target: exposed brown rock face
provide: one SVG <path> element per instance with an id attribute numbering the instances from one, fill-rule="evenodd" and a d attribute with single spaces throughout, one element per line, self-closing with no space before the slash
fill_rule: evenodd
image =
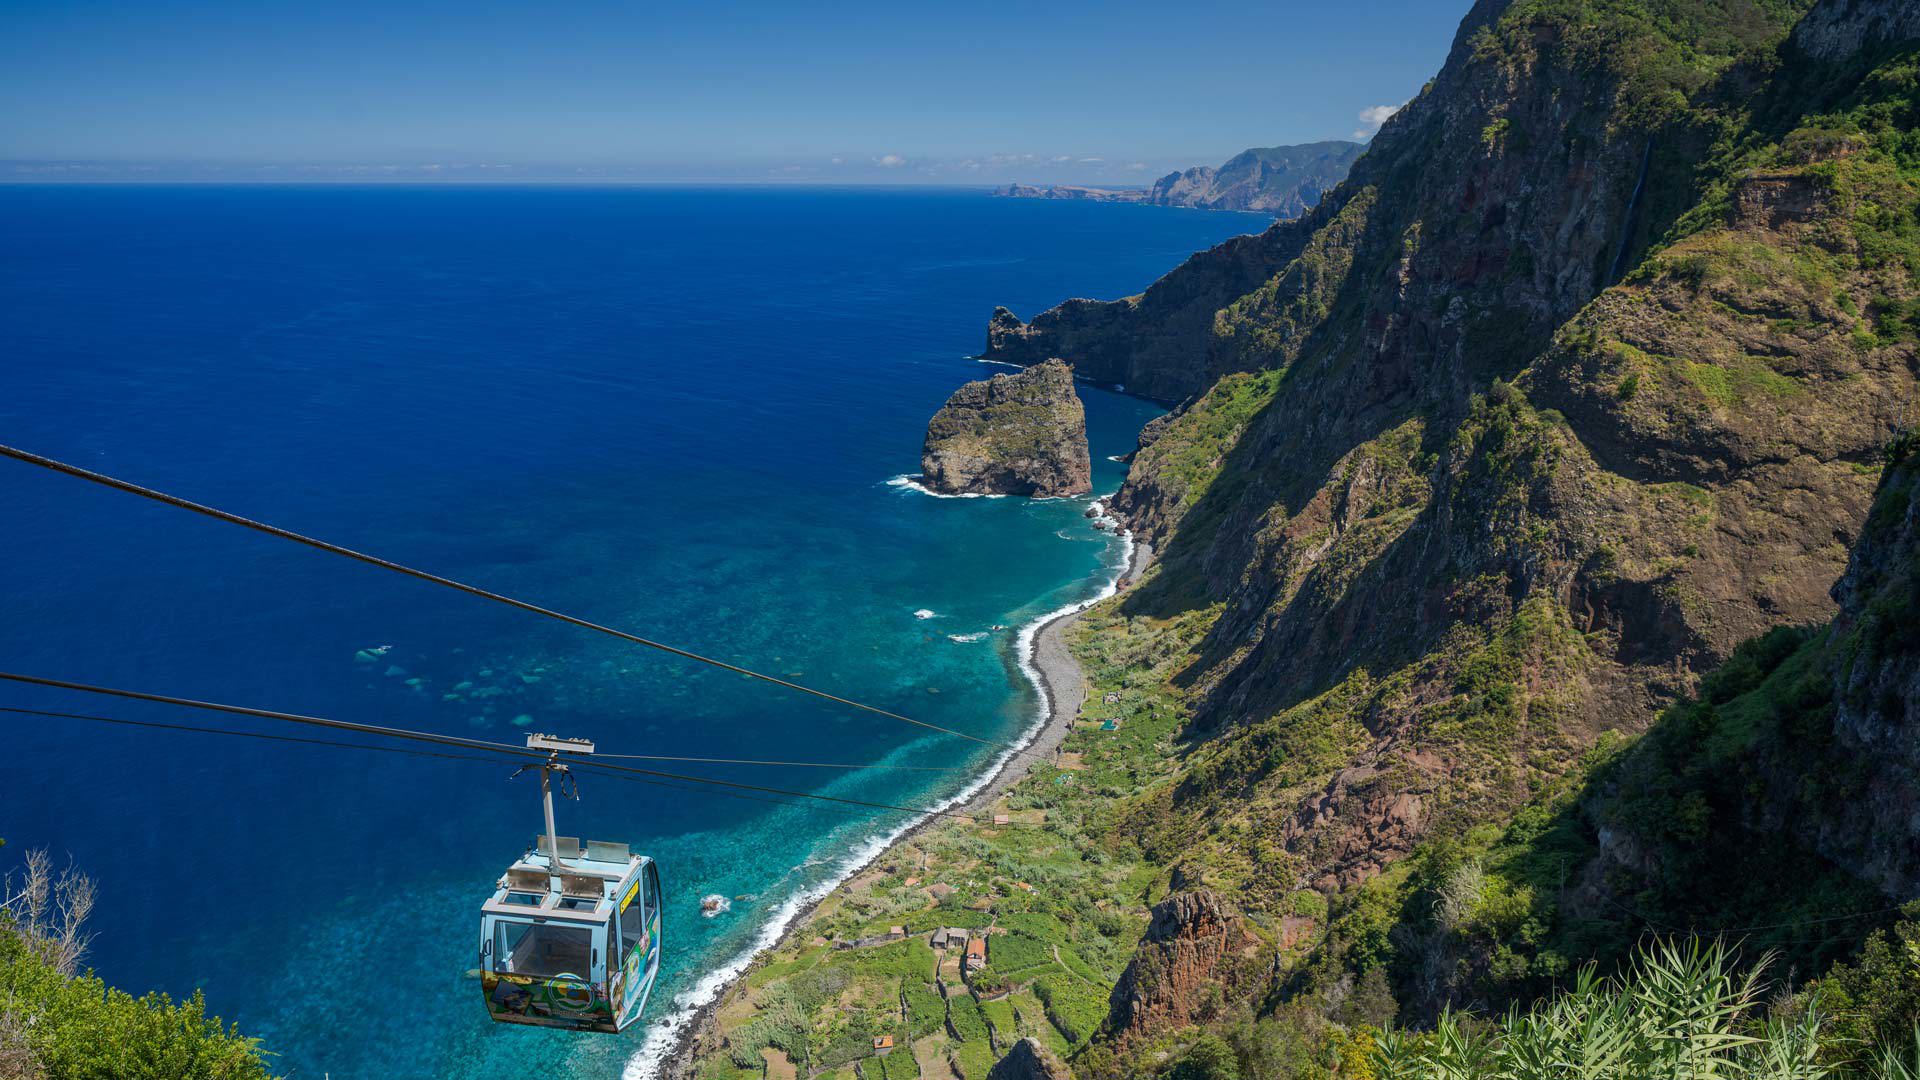
<path id="1" fill-rule="evenodd" d="M 1091 489 L 1091 467 L 1083 406 L 1074 387 L 1072 367 L 1053 359 L 1016 374 L 1005 374 L 961 386 L 930 421 L 921 459 L 924 483 L 941 493 L 1011 494 L 1049 497 L 1084 494 Z"/>
<path id="2" fill-rule="evenodd" d="M 994 1065 L 987 1075 L 987 1080 L 1071 1080 L 1072 1074 L 1051 1052 L 1031 1038 L 1023 1038 L 1014 1044 L 1006 1056 Z"/>
<path id="3" fill-rule="evenodd" d="M 1109 1026 L 1120 1039 L 1144 1037 L 1183 1028 L 1203 1018 L 1211 988 L 1230 989 L 1239 981 L 1242 953 L 1250 943 L 1243 923 L 1211 890 L 1199 889 L 1174 893 L 1153 908 L 1150 925 L 1135 955 L 1111 994 Z"/>
<path id="4" fill-rule="evenodd" d="M 1595 856 L 1575 876 L 1567 905 L 1586 912 L 1616 908 L 1623 896 L 1667 896 L 1665 911 L 1690 894 L 1682 883 L 1701 863 L 1729 858 L 1731 851 L 1752 843 L 1769 856 L 1804 859 L 1810 876 L 1842 869 L 1899 903 L 1920 896 L 1920 502 L 1920 465 L 1910 436 L 1898 442 L 1843 578 L 1832 589 L 1840 610 L 1831 624 L 1801 634 L 1760 640 L 1753 652 L 1770 678 L 1733 694 L 1710 683 L 1700 697 L 1664 721 L 1582 805 L 1595 839 Z M 1711 750 L 1713 725 L 1746 709 L 1762 716 L 1751 729 Z M 1705 840 L 1661 809 L 1686 803 L 1712 822 Z M 1678 770 L 1706 756 L 1711 762 L 1700 776 L 1685 777 Z M 1768 651 L 1767 641 L 1793 643 L 1790 652 Z"/>

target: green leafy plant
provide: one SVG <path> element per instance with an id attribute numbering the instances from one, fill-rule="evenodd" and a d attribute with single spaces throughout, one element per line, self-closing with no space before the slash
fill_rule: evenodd
<path id="1" fill-rule="evenodd" d="M 92 881 L 76 871 L 56 872 L 44 852 L 30 852 L 20 873 L 0 883 L 0 1012 L 0 1075 L 9 1080 L 265 1080 L 271 1075 L 257 1043 L 207 1013 L 200 993 L 179 1002 L 157 992 L 135 997 L 78 968 L 89 938 L 84 925 L 95 895 Z"/>
<path id="2" fill-rule="evenodd" d="M 1642 945 L 1625 973 L 1604 979 L 1592 965 L 1581 971 L 1564 991 L 1523 1010 L 1515 1007 L 1494 1024 L 1448 1010 L 1429 1033 L 1390 1029 L 1379 1037 L 1372 1059 L 1378 1080 L 1655 1080 L 1816 1080 L 1839 1076 L 1907 1080 L 1920 1065 L 1908 1047 L 1882 1049 L 1854 1061 L 1855 1044 L 1833 1033 L 1829 1015 L 1817 992 L 1799 1003 L 1800 1007 L 1757 1018 L 1770 957 L 1743 968 L 1723 942 L 1690 938 Z"/>

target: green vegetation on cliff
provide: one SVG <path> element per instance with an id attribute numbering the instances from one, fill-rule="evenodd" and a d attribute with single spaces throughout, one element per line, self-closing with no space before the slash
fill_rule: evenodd
<path id="1" fill-rule="evenodd" d="M 10 1080 L 265 1080 L 271 1075 L 256 1041 L 208 1015 L 200 993 L 178 1003 L 156 991 L 137 998 L 78 968 L 89 937 L 84 925 L 93 903 L 93 882 L 74 871 L 55 872 L 45 852 L 29 852 L 19 873 L 0 880 L 0 1076 Z"/>
<path id="2" fill-rule="evenodd" d="M 1004 802 L 1027 828 L 931 828 L 823 912 L 814 945 L 783 950 L 718 1025 L 726 1045 L 796 967 L 857 968 L 837 943 L 887 923 L 984 929 L 1011 941 L 970 989 L 998 1054 L 1008 1025 L 1065 1055 L 1079 1078 L 1400 1075 L 1506 1075 L 1531 1036 L 1641 994 L 1663 959 L 1636 951 L 1648 935 L 1739 938 L 1736 984 L 1769 949 L 1768 1001 L 1727 1014 L 1727 1031 L 1766 1040 L 1726 1058 L 1729 1071 L 1772 1053 L 1863 1068 L 1867 1045 L 1905 1046 L 1920 1015 L 1914 920 L 1897 908 L 1920 892 L 1920 753 L 1907 722 L 1907 687 L 1920 684 L 1919 543 L 1905 445 L 1882 455 L 1920 388 L 1920 49 L 1904 6 L 1888 0 L 1484 0 L 1469 13 L 1445 67 L 1311 214 L 1190 260 L 1139 299 L 1066 304 L 1027 323 L 997 312 L 989 346 L 1017 359 L 1060 356 L 1182 404 L 1148 429 L 1115 505 L 1161 556 L 1143 582 L 1089 613 L 1076 646 L 1114 731 L 1075 731 L 1060 762 L 1036 769 Z M 982 1062 L 970 1021 L 926 1037 L 958 1076 L 973 1077 Z M 860 1012 L 811 1013 L 810 1048 Z M 898 984 L 869 995 L 902 1017 Z"/>
<path id="3" fill-rule="evenodd" d="M 177 1002 L 158 992 L 136 997 L 108 986 L 91 974 L 67 976 L 38 958 L 18 934 L 0 925 L 0 1024 L 11 1025 L 16 1047 L 5 1045 L 10 1033 L 0 1033 L 0 1068 L 16 1067 L 8 1054 L 26 1051 L 12 1076 L 53 1080 L 261 1080 L 271 1075 L 254 1041 L 207 1015 L 200 995 Z"/>

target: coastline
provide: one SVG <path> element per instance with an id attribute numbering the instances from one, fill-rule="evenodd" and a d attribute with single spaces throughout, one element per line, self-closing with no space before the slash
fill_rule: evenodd
<path id="1" fill-rule="evenodd" d="M 1123 532 L 1118 535 L 1128 546 L 1126 563 L 1111 588 L 1092 601 L 1053 615 L 1038 624 L 1018 659 L 1022 670 L 1044 700 L 1043 721 L 1030 730 L 1029 736 L 1020 746 L 1025 755 L 1050 755 L 1063 742 L 1087 695 L 1084 676 L 1066 641 L 1067 632 L 1092 605 L 1120 592 L 1119 582 L 1137 582 L 1154 557 L 1151 546 Z M 995 766 L 984 786 L 959 809 L 966 813 L 982 812 L 1026 775 L 1027 769 L 1015 770 L 1016 756 L 1008 754 Z M 934 818 L 915 827 L 916 831 Z"/>
<path id="2" fill-rule="evenodd" d="M 1137 583 L 1153 560 L 1152 546 L 1136 540 L 1107 513 L 1104 499 L 1094 500 L 1103 517 L 1115 523 L 1115 537 L 1124 545 L 1125 561 L 1111 581 L 1092 597 L 1048 614 L 1024 628 L 1016 646 L 1018 667 L 1042 698 L 1038 718 L 1008 752 L 1003 753 L 976 782 L 977 786 L 942 805 L 945 811 L 967 814 L 980 813 L 1027 775 L 1029 768 L 1014 768 L 1020 758 L 1051 754 L 1064 740 L 1087 695 L 1084 676 L 1066 641 L 1067 633 L 1087 609 L 1121 591 L 1122 583 Z M 798 903 L 774 934 L 755 945 L 749 958 L 679 1025 L 662 1034 L 665 1043 L 659 1056 L 643 1061 L 652 1037 L 627 1061 L 622 1080 L 690 1080 L 694 1052 L 713 1032 L 716 1015 L 742 981 L 768 953 L 786 945 L 807 926 L 822 902 L 895 849 L 945 819 L 928 814 L 848 862 L 832 885 Z"/>

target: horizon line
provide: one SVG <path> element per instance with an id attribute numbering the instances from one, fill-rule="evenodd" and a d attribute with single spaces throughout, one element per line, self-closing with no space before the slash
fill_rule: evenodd
<path id="1" fill-rule="evenodd" d="M 95 176 L 64 178 L 48 175 L 0 175 L 0 187 L 158 187 L 167 186 L 226 187 L 239 186 L 262 187 L 355 187 L 503 187 L 526 186 L 558 187 L 803 188 L 932 189 L 995 191 L 1011 186 L 1046 188 L 1060 187 L 1107 191 L 1149 191 L 1151 184 L 1125 185 L 1051 181 L 981 181 L 929 180 L 925 181 L 800 178 L 660 178 L 626 177 L 474 177 L 437 176 L 265 177 L 252 176 L 190 177 Z"/>

